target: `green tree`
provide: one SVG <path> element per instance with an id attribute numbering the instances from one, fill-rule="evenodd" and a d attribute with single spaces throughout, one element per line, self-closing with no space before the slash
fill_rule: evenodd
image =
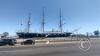
<path id="1" fill-rule="evenodd" d="M 96 37 L 98 37 L 100 33 L 99 30 L 96 30 L 93 32 Z"/>
<path id="2" fill-rule="evenodd" d="M 4 32 L 3 35 L 3 37 L 6 37 L 10 34 L 8 32 Z"/>

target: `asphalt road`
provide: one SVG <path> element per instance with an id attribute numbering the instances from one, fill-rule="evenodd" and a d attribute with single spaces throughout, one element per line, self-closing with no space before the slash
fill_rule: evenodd
<path id="1" fill-rule="evenodd" d="M 8 46 L 6 47 L 0 47 L 0 56 L 100 56 L 100 44 L 98 43 L 93 43 L 91 44 L 91 48 L 87 51 L 83 51 L 80 49 L 79 48 L 78 43 L 69 44 L 67 43 L 68 44 L 55 45 L 51 45 L 37 46 L 27 46 L 13 47 Z"/>

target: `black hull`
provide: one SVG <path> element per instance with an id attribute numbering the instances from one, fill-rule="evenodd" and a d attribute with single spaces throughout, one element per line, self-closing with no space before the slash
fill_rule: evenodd
<path id="1" fill-rule="evenodd" d="M 67 37 L 71 36 L 72 33 L 69 32 L 65 33 L 26 33 L 22 32 L 20 33 L 18 32 L 17 34 L 19 38 L 43 38 L 41 37 L 50 38 L 63 37 Z"/>

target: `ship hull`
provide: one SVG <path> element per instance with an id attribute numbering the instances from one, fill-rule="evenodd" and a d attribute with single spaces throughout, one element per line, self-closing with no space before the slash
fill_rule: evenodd
<path id="1" fill-rule="evenodd" d="M 23 33 L 17 33 L 19 39 L 20 38 L 43 38 L 41 37 L 50 38 L 63 37 L 67 37 L 71 36 L 72 33 L 68 32 L 70 33 L 25 33 L 21 32 Z"/>

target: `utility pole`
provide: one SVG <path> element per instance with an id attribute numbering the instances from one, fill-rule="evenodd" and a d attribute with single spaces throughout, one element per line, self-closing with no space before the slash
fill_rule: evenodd
<path id="1" fill-rule="evenodd" d="M 42 23 L 41 21 L 42 27 L 42 33 L 44 33 L 44 26 L 45 24 L 44 19 L 45 13 L 44 15 L 44 10 L 45 8 L 43 6 L 43 10 L 42 14 L 43 12 L 42 17 Z"/>

